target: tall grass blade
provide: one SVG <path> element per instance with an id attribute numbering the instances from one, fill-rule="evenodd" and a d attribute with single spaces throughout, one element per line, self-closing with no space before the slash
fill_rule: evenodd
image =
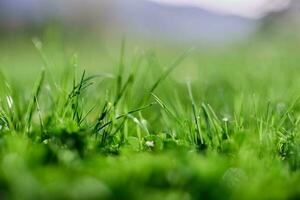
<path id="1" fill-rule="evenodd" d="M 33 93 L 32 91 L 32 96 L 30 100 L 26 114 L 26 122 L 25 122 L 26 129 L 28 132 L 31 126 L 32 117 L 35 110 L 37 106 L 38 97 L 39 97 L 44 80 L 45 76 L 45 70 L 43 69 L 38 80 L 36 82 L 34 86 Z"/>
<path id="2" fill-rule="evenodd" d="M 198 143 L 197 139 L 199 136 L 201 144 L 202 146 L 204 143 L 203 135 L 202 134 L 200 124 L 200 120 L 199 122 L 197 111 L 196 106 L 192 92 L 191 86 L 190 83 L 187 83 L 187 86 L 190 99 L 192 106 L 193 114 L 196 126 L 197 135 L 196 140 L 195 142 Z"/>

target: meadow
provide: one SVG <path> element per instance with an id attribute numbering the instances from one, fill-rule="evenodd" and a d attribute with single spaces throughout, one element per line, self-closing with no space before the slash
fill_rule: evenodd
<path id="1" fill-rule="evenodd" d="M 232 46 L 218 48 L 206 46 L 192 48 L 182 45 L 136 41 L 132 39 L 106 40 L 92 36 L 79 38 L 67 37 L 51 29 L 39 36 L 8 36 L 1 40 L 0 53 L 0 199 L 191 199 L 300 199 L 300 133 L 299 126 L 300 118 L 299 39 L 285 35 L 273 36 L 262 34 Z"/>

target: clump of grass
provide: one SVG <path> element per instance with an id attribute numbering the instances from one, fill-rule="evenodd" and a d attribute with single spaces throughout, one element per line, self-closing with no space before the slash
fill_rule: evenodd
<path id="1" fill-rule="evenodd" d="M 60 70 L 55 68 L 39 40 L 33 41 L 42 59 L 44 67 L 33 86 L 31 93 L 16 86 L 0 73 L 0 197 L 11 199 L 46 199 L 50 197 L 60 199 L 148 199 L 202 199 L 297 199 L 299 195 L 297 184 L 299 180 L 299 145 L 300 140 L 299 133 L 300 109 L 298 99 L 291 94 L 287 99 L 272 98 L 272 90 L 248 81 L 252 73 L 252 61 L 243 68 L 238 64 L 230 66 L 225 65 L 232 55 L 245 56 L 249 54 L 255 57 L 257 51 L 252 49 L 226 54 L 219 64 L 225 66 L 216 71 L 212 66 L 205 68 L 205 58 L 199 69 L 192 64 L 198 60 L 198 52 L 186 51 L 177 58 L 164 70 L 160 66 L 157 56 L 152 54 L 141 54 L 130 60 L 123 40 L 115 73 L 107 78 L 107 74 L 90 75 L 89 69 L 81 70 L 76 55 L 72 57 L 63 70 L 63 81 L 53 74 Z M 183 68 L 192 65 L 195 74 L 198 70 L 204 74 L 187 84 L 179 80 L 180 63 Z M 270 76 L 277 76 L 280 70 L 274 72 L 269 69 L 261 74 L 266 79 L 263 84 L 269 84 Z M 282 81 L 279 85 L 272 81 L 272 87 L 282 94 L 281 84 L 286 84 L 290 81 Z M 295 90 L 300 89 L 293 85 Z M 208 60 L 213 59 L 207 55 Z"/>

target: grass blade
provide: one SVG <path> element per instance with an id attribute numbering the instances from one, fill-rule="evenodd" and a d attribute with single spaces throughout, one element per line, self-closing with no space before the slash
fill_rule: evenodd
<path id="1" fill-rule="evenodd" d="M 198 117 L 196 106 L 192 92 L 191 86 L 188 82 L 187 85 L 187 86 L 190 99 L 192 106 L 193 114 L 196 126 L 196 130 L 199 138 L 200 138 L 201 145 L 205 144 L 204 143 L 203 135 L 202 134 L 200 124 Z M 195 139 L 197 140 L 194 142 L 198 143 L 197 139 L 196 139 L 197 137 Z"/>
<path id="2" fill-rule="evenodd" d="M 42 86 L 44 81 L 45 75 L 45 70 L 43 69 L 38 80 L 36 82 L 34 86 L 34 87 L 31 99 L 29 103 L 26 115 L 26 122 L 25 126 L 27 127 L 26 129 L 28 132 L 31 126 L 31 122 L 33 114 L 37 106 L 37 101 L 41 91 Z"/>

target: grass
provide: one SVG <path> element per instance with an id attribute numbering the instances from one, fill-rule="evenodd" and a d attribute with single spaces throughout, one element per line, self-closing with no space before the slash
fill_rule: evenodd
<path id="1" fill-rule="evenodd" d="M 0 199 L 298 199 L 300 195 L 299 183 L 300 179 L 300 140 L 299 129 L 300 115 L 299 93 L 300 89 L 298 48 L 296 40 L 260 37 L 225 50 L 174 48 L 160 46 L 144 50 L 138 49 L 132 51 L 132 46 L 123 41 L 120 48 L 115 45 L 105 48 L 91 45 L 89 53 L 99 52 L 105 54 L 96 58 L 85 53 L 84 45 L 78 42 L 79 47 L 72 47 L 80 53 L 67 55 L 67 50 L 62 50 L 60 44 L 52 41 L 34 39 L 34 45 L 28 43 L 28 38 L 11 42 L 19 53 L 14 54 L 9 51 L 11 47 L 3 45 L 0 49 L 2 53 L 0 83 Z M 92 59 L 96 59 L 98 66 L 80 67 Z M 112 56 L 111 69 L 104 66 Z M 66 47 L 74 45 L 66 42 Z M 110 47 L 113 53 L 107 53 Z M 114 53 L 120 49 L 119 55 Z M 56 52 L 64 52 L 62 56 Z"/>

